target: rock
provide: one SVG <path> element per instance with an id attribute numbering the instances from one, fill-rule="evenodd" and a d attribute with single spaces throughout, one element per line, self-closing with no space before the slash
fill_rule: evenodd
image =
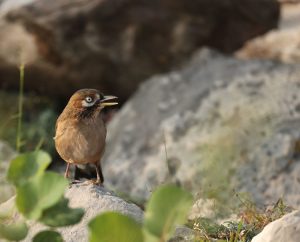
<path id="1" fill-rule="evenodd" d="M 13 150 L 6 142 L 2 141 L 0 141 L 0 195 L 1 193 L 0 199 L 0 203 L 1 203 L 5 201 L 11 197 L 14 193 L 14 189 L 12 185 L 9 184 L 6 180 L 6 173 L 9 165 L 9 161 L 14 158 L 14 157 L 16 154 Z"/>
<path id="2" fill-rule="evenodd" d="M 300 63 L 300 29 L 299 27 L 295 29 L 290 29 L 278 31 L 271 31 L 267 34 L 261 37 L 256 38 L 246 43 L 244 47 L 236 53 L 236 56 L 243 59 L 269 59 L 281 61 L 287 63 Z"/>
<path id="3" fill-rule="evenodd" d="M 116 0 L 53 1 L 17 0 L 6 0 L 0 3 L 1 26 L 0 31 L 0 78 L 0 88 L 18 88 L 18 71 L 16 67 L 22 58 L 26 63 L 26 89 L 54 97 L 66 97 L 81 87 L 93 87 L 118 96 L 124 101 L 137 87 L 140 82 L 153 74 L 165 72 L 182 63 L 199 47 L 205 45 L 211 46 L 228 53 L 240 48 L 245 41 L 263 33 L 277 26 L 279 15 L 279 4 L 274 0 L 235 0 L 221 1 L 201 0 L 195 1 L 191 0 L 183 1 L 178 0 L 150 1 Z"/>
<path id="4" fill-rule="evenodd" d="M 66 191 L 65 195 L 70 201 L 69 205 L 75 208 L 79 207 L 85 209 L 85 214 L 83 218 L 80 223 L 75 225 L 57 229 L 62 235 L 64 239 L 64 241 L 68 242 L 83 241 L 88 241 L 88 229 L 87 225 L 90 220 L 95 216 L 107 211 L 116 211 L 129 216 L 133 218 L 138 222 L 142 222 L 143 218 L 143 211 L 137 206 L 131 203 L 125 201 L 111 192 L 102 187 L 95 186 L 91 185 L 81 184 L 76 185 L 72 185 L 72 187 Z M 24 241 L 31 241 L 35 234 L 45 228 L 45 226 L 36 222 L 30 224 L 30 230 L 28 235 Z M 14 201 L 14 197 L 7 202 L 0 206 L 0 210 L 9 207 Z"/>
<path id="5" fill-rule="evenodd" d="M 174 234 L 170 240 L 167 241 L 170 242 L 194 242 L 195 240 L 195 232 L 194 230 L 189 228 L 185 226 L 178 226 L 175 231 Z"/>
<path id="6" fill-rule="evenodd" d="M 298 1 L 298 4 L 286 5 L 282 5 L 282 15 L 280 23 L 280 28 L 277 30 L 270 31 L 263 35 L 248 41 L 246 43 L 241 49 L 236 52 L 236 56 L 243 59 L 270 59 L 279 61 L 287 63 L 300 63 L 300 29 L 299 25 L 300 17 L 300 5 Z"/>
<path id="7" fill-rule="evenodd" d="M 299 66 L 257 60 L 243 61 L 205 49 L 194 55 L 193 59 L 182 69 L 151 78 L 142 85 L 136 93 L 123 107 L 108 127 L 108 143 L 104 163 L 104 174 L 108 185 L 131 196 L 146 199 L 155 187 L 167 181 L 172 181 L 190 190 L 204 199 L 203 194 L 213 194 L 220 199 L 233 199 L 232 190 L 248 193 L 256 202 L 266 204 L 274 203 L 282 195 L 287 204 L 294 206 L 300 205 L 300 196 L 298 192 L 300 188 L 299 174 L 300 164 L 299 147 L 300 133 L 300 95 Z M 223 205 L 227 204 L 224 200 Z"/>
<path id="8" fill-rule="evenodd" d="M 293 242 L 298 242 L 300 237 L 300 211 L 295 211 L 291 213 L 290 213 L 275 221 L 274 221 L 266 226 L 261 233 L 260 233 L 252 239 L 252 242 L 286 242 L 284 241 Z"/>

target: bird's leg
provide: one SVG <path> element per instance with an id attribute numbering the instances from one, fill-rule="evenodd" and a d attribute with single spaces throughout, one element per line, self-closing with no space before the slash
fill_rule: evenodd
<path id="1" fill-rule="evenodd" d="M 97 163 L 95 164 L 97 176 L 96 184 L 103 184 L 104 180 L 103 174 L 102 171 L 101 164 L 99 163 Z"/>
<path id="2" fill-rule="evenodd" d="M 66 170 L 64 176 L 67 180 L 68 178 L 68 176 L 70 164 L 68 161 L 67 164 Z"/>

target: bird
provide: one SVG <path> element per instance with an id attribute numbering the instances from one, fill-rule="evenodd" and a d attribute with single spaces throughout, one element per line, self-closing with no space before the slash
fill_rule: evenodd
<path id="1" fill-rule="evenodd" d="M 92 182 L 99 185 L 103 184 L 104 180 L 101 164 L 101 159 L 104 152 L 107 132 L 105 124 L 102 118 L 101 112 L 105 107 L 117 105 L 118 103 L 114 101 L 118 97 L 110 95 L 105 97 L 100 91 L 95 89 L 80 89 L 71 96 L 67 104 L 57 119 L 55 129 L 55 136 L 54 138 L 56 150 L 62 159 L 67 162 L 66 170 L 64 175 L 68 180 L 69 176 L 69 168 L 71 164 L 79 165 L 86 164 L 93 164 L 96 170 L 97 180 Z"/>

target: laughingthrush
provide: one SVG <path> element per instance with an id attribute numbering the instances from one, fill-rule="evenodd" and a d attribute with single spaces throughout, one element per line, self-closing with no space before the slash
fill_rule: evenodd
<path id="1" fill-rule="evenodd" d="M 106 127 L 101 115 L 101 111 L 104 107 L 109 106 L 116 105 L 118 102 L 110 102 L 118 97 L 112 96 L 105 96 L 95 89 L 81 89 L 74 93 L 71 97 L 68 103 L 58 118 L 56 124 L 56 131 L 54 139 L 55 141 L 55 147 L 61 158 L 67 162 L 67 167 L 65 173 L 65 177 L 68 178 L 68 175 L 70 164 L 92 164 L 95 166 L 97 177 L 96 184 L 102 184 L 104 181 L 100 160 L 104 152 L 106 135 Z"/>

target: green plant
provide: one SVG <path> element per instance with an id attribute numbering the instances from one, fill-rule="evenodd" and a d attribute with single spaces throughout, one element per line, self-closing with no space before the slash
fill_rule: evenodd
<path id="1" fill-rule="evenodd" d="M 20 152 L 21 147 L 22 143 L 22 132 L 21 134 L 22 129 L 22 125 L 23 109 L 23 101 L 24 83 L 25 66 L 22 62 L 20 65 L 20 75 L 19 88 L 19 92 L 18 111 L 18 124 L 17 129 L 16 144 L 16 148 L 17 152 Z"/>
<path id="2" fill-rule="evenodd" d="M 75 209 L 68 207 L 68 199 L 64 198 L 63 194 L 68 184 L 67 180 L 60 175 L 52 172 L 45 171 L 51 160 L 50 156 L 45 152 L 39 151 L 38 151 L 21 154 L 12 160 L 7 175 L 7 179 L 16 187 L 16 194 L 15 205 L 20 215 L 13 211 L 3 216 L 2 220 L 3 224 L 0 228 L 0 237 L 10 240 L 20 240 L 26 237 L 28 228 L 27 229 L 26 219 L 38 221 L 52 228 L 72 225 L 78 223 L 81 219 L 84 213 L 83 209 L 75 208 Z M 41 232 L 35 236 L 34 241 L 42 241 L 42 238 L 52 237 L 57 239 L 48 241 L 59 241 L 60 236 L 53 230 Z M 19 221 L 15 223 L 16 216 Z"/>
<path id="3" fill-rule="evenodd" d="M 236 242 L 250 242 L 254 236 L 255 236 L 269 223 L 275 220 L 280 218 L 287 213 L 292 211 L 291 208 L 284 204 L 283 200 L 279 199 L 274 206 L 270 206 L 265 210 L 260 209 L 252 202 L 249 199 L 243 198 L 239 195 L 235 195 L 237 196 L 240 202 L 240 206 L 237 221 L 227 221 L 221 224 L 217 223 L 212 219 L 202 218 L 198 218 L 191 220 L 186 225 L 191 228 L 195 231 L 196 241 L 201 241 L 199 242 L 216 240 L 219 242 L 223 241 Z"/>
<path id="4" fill-rule="evenodd" d="M 35 220 L 49 227 L 50 228 L 35 235 L 33 241 L 62 241 L 61 235 L 54 228 L 65 226 L 74 225 L 80 221 L 84 213 L 83 209 L 68 207 L 68 199 L 64 198 L 64 191 L 68 184 L 66 180 L 61 176 L 55 173 L 45 171 L 51 160 L 50 156 L 45 151 L 35 151 L 21 154 L 12 160 L 7 175 L 7 180 L 15 186 L 16 190 L 15 207 L 7 211 L 7 214 L 0 214 L 1 225 L 0 228 L 0 238 L 4 238 L 8 240 L 21 240 L 27 236 L 28 228 L 26 220 Z M 144 225 L 142 226 L 131 218 L 115 212 L 106 212 L 94 218 L 89 224 L 91 242 L 103 241 L 142 242 L 160 241 L 161 242 L 167 241 L 172 235 L 176 225 L 185 223 L 186 219 L 186 215 L 191 206 L 193 200 L 192 195 L 182 189 L 172 185 L 164 185 L 156 190 L 149 201 L 146 208 Z"/>

